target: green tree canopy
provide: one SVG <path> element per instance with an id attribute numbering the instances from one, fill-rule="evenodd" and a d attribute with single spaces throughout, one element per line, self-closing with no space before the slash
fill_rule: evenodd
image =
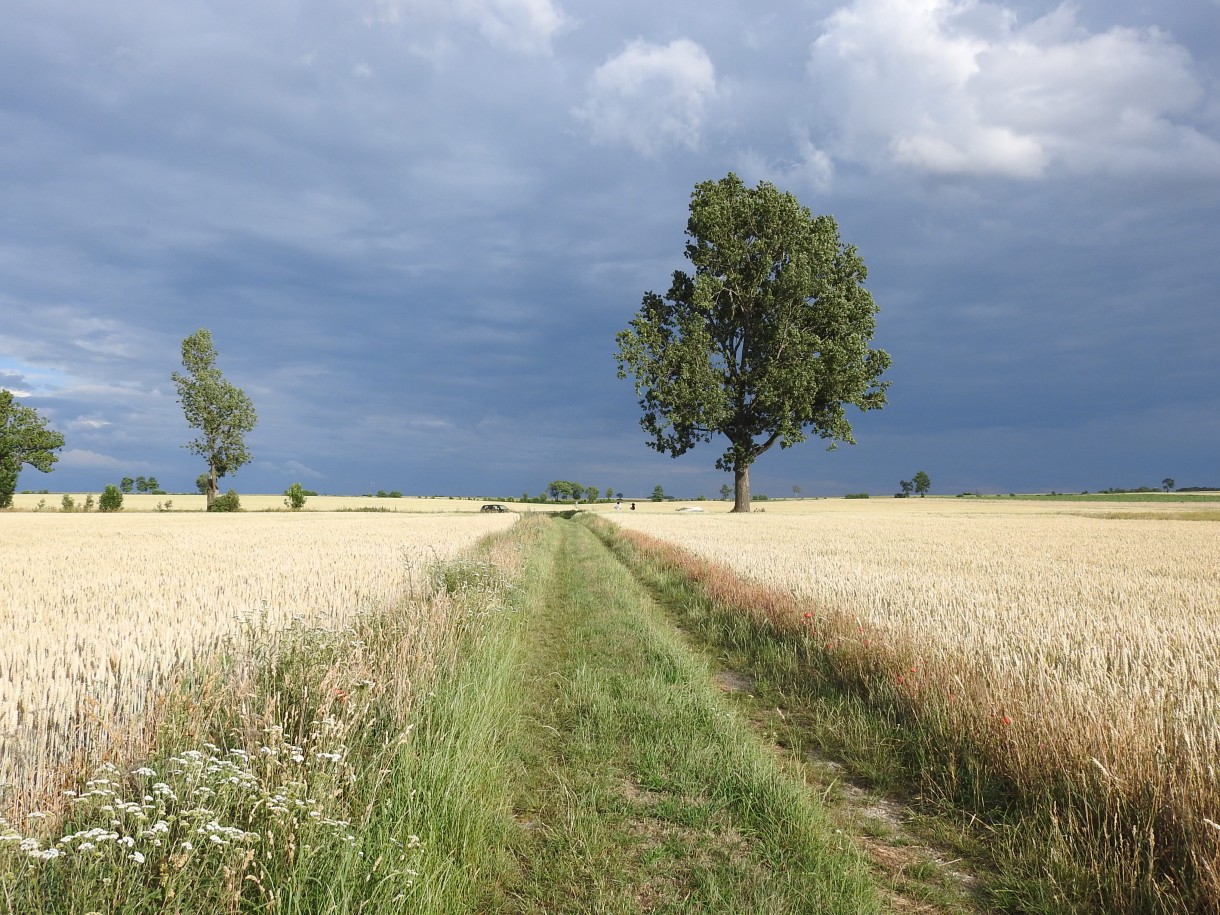
<path id="1" fill-rule="evenodd" d="M 930 490 L 931 486 L 931 479 L 925 471 L 921 470 L 914 475 L 912 480 L 914 491 L 922 497 L 926 495 Z"/>
<path id="2" fill-rule="evenodd" d="M 179 398 L 187 423 L 201 434 L 185 445 L 188 450 L 205 458 L 208 463 L 207 506 L 212 511 L 218 491 L 217 479 L 240 468 L 251 460 L 244 436 L 253 429 L 257 421 L 257 416 L 250 398 L 239 388 L 226 381 L 215 365 L 216 353 L 210 332 L 204 327 L 184 339 L 182 346 L 182 363 L 187 373 L 173 372 L 171 376 L 177 387 Z"/>
<path id="3" fill-rule="evenodd" d="M 300 511 L 304 506 L 307 499 L 307 492 L 299 482 L 293 482 L 285 491 L 285 503 L 292 511 Z"/>
<path id="4" fill-rule="evenodd" d="M 869 348 L 878 309 L 863 285 L 867 271 L 855 248 L 840 242 L 837 225 L 831 216 L 814 216 L 793 197 L 764 182 L 750 189 L 731 172 L 725 179 L 697 184 L 691 198 L 685 255 L 694 266 L 694 276 L 678 270 L 665 297 L 649 291 L 628 329 L 617 334 L 619 377 L 633 376 L 642 413 L 641 426 L 653 437 L 648 446 L 676 457 L 719 434 L 729 441 L 715 466 L 734 474 L 736 512 L 750 510 L 749 467 L 774 444 L 787 448 L 814 434 L 835 445 L 854 441 L 845 405 L 871 410 L 884 406 L 887 383 L 878 380 L 891 363 L 886 351 Z"/>
<path id="5" fill-rule="evenodd" d="M 10 507 L 22 466 L 27 464 L 45 473 L 50 471 L 58 458 L 54 452 L 62 448 L 65 442 L 63 435 L 46 427 L 47 420 L 39 415 L 35 409 L 18 404 L 10 391 L 0 388 L 0 508 Z"/>

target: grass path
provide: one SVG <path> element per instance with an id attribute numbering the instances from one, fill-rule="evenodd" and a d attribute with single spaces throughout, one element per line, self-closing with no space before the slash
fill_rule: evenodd
<path id="1" fill-rule="evenodd" d="M 507 912 L 773 912 L 864 913 L 881 911 L 881 896 L 862 854 L 833 825 L 802 780 L 787 773 L 714 684 L 711 669 L 684 641 L 646 590 L 592 533 L 580 524 L 556 519 L 538 553 L 522 597 L 528 612 L 520 745 L 521 773 L 514 808 L 518 824 L 517 873 L 495 888 L 485 906 Z"/>

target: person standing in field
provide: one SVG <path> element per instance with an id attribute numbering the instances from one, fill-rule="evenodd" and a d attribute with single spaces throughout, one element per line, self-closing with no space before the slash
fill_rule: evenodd
<path id="1" fill-rule="evenodd" d="M 617 500 L 616 503 L 615 508 L 616 512 L 621 510 L 621 500 Z"/>
<path id="2" fill-rule="evenodd" d="M 632 501 L 630 508 L 632 511 L 636 510 L 636 504 Z"/>

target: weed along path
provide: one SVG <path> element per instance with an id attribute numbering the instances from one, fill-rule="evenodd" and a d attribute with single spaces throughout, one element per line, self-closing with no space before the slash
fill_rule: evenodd
<path id="1" fill-rule="evenodd" d="M 499 886 L 487 904 L 503 911 L 527 913 L 577 912 L 862 913 L 883 911 L 883 897 L 863 855 L 827 818 L 814 792 L 786 771 L 715 684 L 712 670 L 686 643 L 647 590 L 588 528 L 577 522 L 556 518 L 543 538 L 521 596 L 527 610 L 521 726 L 519 730 L 520 785 L 512 804 L 517 822 L 516 872 Z"/>

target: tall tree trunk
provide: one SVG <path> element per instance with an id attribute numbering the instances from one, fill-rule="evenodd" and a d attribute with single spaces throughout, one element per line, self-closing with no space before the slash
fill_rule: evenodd
<path id="1" fill-rule="evenodd" d="M 751 509 L 749 474 L 749 464 L 742 465 L 740 464 L 734 467 L 735 491 L 735 499 L 732 513 L 749 513 Z"/>
<path id="2" fill-rule="evenodd" d="M 209 474 L 206 498 L 206 511 L 212 511 L 213 504 L 218 494 L 218 484 L 215 467 L 209 464 Z"/>

